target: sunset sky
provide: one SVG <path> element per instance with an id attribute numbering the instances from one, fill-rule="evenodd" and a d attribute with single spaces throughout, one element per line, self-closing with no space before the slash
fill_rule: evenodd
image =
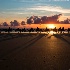
<path id="1" fill-rule="evenodd" d="M 32 15 L 41 16 L 46 16 L 44 15 L 49 16 L 57 14 L 61 14 L 59 13 L 63 14 L 61 18 L 59 19 L 62 20 L 63 20 L 67 18 L 70 18 L 70 0 L 0 0 L 0 22 L 2 22 L 6 21 L 7 22 L 12 20 L 13 22 L 14 19 L 19 21 L 26 20 L 26 18 L 32 16 Z"/>

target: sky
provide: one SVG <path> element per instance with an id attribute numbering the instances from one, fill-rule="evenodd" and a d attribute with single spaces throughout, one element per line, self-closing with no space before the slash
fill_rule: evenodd
<path id="1" fill-rule="evenodd" d="M 0 22 L 5 22 L 3 21 L 9 22 L 14 20 L 18 20 L 19 22 L 23 20 L 26 20 L 26 18 L 32 16 L 32 15 L 41 16 L 49 16 L 57 14 L 63 14 L 60 20 L 65 20 L 63 19 L 69 18 L 70 20 L 70 0 L 0 0 Z"/>

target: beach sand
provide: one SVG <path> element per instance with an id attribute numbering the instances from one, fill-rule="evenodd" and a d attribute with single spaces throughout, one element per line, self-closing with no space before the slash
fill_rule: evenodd
<path id="1" fill-rule="evenodd" d="M 70 70 L 70 34 L 52 34 L 46 35 L 48 34 L 26 34 L 22 33 L 24 34 L 0 34 L 0 70 Z"/>

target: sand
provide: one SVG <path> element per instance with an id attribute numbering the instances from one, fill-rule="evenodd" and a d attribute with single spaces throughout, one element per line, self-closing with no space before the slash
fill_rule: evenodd
<path id="1" fill-rule="evenodd" d="M 70 70 L 70 34 L 53 34 L 55 35 L 51 34 L 47 35 L 48 34 L 26 34 L 28 33 L 24 34 L 25 33 L 21 34 L 17 34 L 13 33 L 15 34 L 0 34 L 0 70 Z"/>

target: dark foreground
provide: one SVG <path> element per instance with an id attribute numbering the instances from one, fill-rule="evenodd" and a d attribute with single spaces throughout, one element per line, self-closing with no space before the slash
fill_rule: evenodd
<path id="1" fill-rule="evenodd" d="M 53 34 L 55 35 L 48 34 L 50 35 L 42 34 L 0 34 L 0 70 L 70 70 L 70 34 Z"/>

